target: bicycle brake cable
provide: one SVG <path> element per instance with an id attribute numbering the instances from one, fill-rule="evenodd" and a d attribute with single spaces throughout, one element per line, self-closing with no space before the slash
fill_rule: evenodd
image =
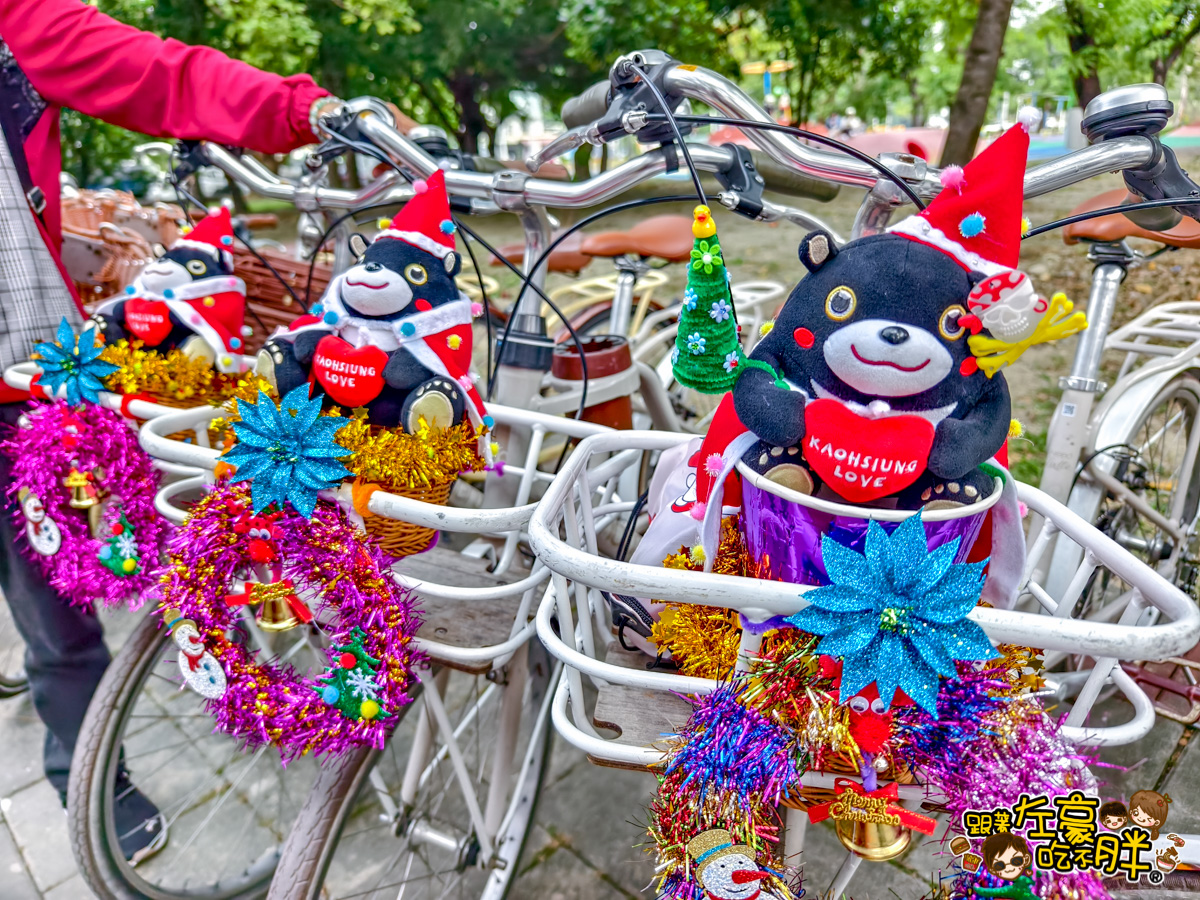
<path id="1" fill-rule="evenodd" d="M 1062 218 L 1031 229 L 1021 239 L 1028 239 L 1058 228 L 1095 218 L 1132 211 L 1178 206 L 1185 202 L 1185 198 L 1166 198 L 1159 200 L 1143 201 L 1129 205 L 1107 207 Z"/>
<path id="2" fill-rule="evenodd" d="M 634 63 L 630 62 L 628 67 L 638 75 L 646 86 L 650 89 L 663 111 L 663 115 L 675 136 L 681 152 L 690 172 L 698 199 L 700 204 L 707 205 L 707 200 L 698 171 L 692 159 L 674 113 L 659 88 L 649 76 L 646 71 Z"/>

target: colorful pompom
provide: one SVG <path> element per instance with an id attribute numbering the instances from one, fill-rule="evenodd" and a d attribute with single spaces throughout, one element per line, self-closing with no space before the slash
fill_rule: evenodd
<path id="1" fill-rule="evenodd" d="M 959 229 L 961 235 L 965 238 L 973 238 L 983 233 L 985 229 L 986 218 L 979 212 L 973 212 L 968 215 L 960 222 Z"/>
<path id="2" fill-rule="evenodd" d="M 961 193 L 966 184 L 964 171 L 962 167 L 955 165 L 950 165 L 941 171 L 939 177 L 940 181 L 944 188 L 956 190 Z"/>

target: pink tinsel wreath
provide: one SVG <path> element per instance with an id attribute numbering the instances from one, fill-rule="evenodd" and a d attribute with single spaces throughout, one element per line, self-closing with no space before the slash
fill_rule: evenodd
<path id="1" fill-rule="evenodd" d="M 156 584 L 161 571 L 161 552 L 171 526 L 153 507 L 159 484 L 158 474 L 128 423 L 114 412 L 93 404 L 72 407 L 62 400 L 31 406 L 22 423 L 2 446 L 14 463 L 8 493 L 19 509 L 14 519 L 23 553 L 40 568 L 50 584 L 68 604 L 90 609 L 97 599 L 107 607 L 127 601 L 132 610 L 141 607 L 144 594 Z M 25 510 L 30 495 L 36 497 L 61 538 L 57 552 L 47 556 L 34 550 Z M 70 506 L 74 490 L 63 483 L 73 472 L 87 479 L 103 504 L 98 538 L 94 537 L 87 510 Z M 113 554 L 113 535 L 125 532 L 125 547 L 130 547 L 122 515 L 132 530 L 137 553 L 134 572 L 118 575 L 104 564 L 101 553 Z M 46 528 L 42 521 L 32 527 Z"/>
<path id="2" fill-rule="evenodd" d="M 413 596 L 390 575 L 392 561 L 335 506 L 319 501 L 310 520 L 302 517 L 289 505 L 281 512 L 253 514 L 248 484 L 222 482 L 194 508 L 170 545 L 170 567 L 163 579 L 160 610 L 177 609 L 180 617 L 193 621 L 206 649 L 226 673 L 226 687 L 221 697 L 205 701 L 218 729 L 252 747 L 271 744 L 280 750 L 284 763 L 303 754 L 339 754 L 364 744 L 380 748 L 409 701 L 414 667 L 424 661 L 412 641 L 420 622 Z M 290 580 L 296 604 L 328 640 L 330 667 L 337 667 L 338 647 L 351 641 L 356 628 L 362 630 L 364 650 L 379 661 L 375 674 L 379 717 L 351 719 L 321 697 L 323 672 L 299 673 L 291 664 L 263 661 L 249 639 L 242 616 L 250 614 L 238 586 L 254 585 L 253 567 L 270 572 L 272 583 Z"/>

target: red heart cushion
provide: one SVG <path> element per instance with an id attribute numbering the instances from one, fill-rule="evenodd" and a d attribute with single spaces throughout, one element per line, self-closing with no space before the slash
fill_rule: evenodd
<path id="1" fill-rule="evenodd" d="M 148 346 L 157 346 L 168 336 L 173 327 L 170 318 L 170 310 L 165 302 L 135 298 L 125 301 L 124 312 L 127 328 Z"/>
<path id="2" fill-rule="evenodd" d="M 388 359 L 387 353 L 375 346 L 354 347 L 339 337 L 328 335 L 320 340 L 314 352 L 312 374 L 333 401 L 343 406 L 354 408 L 362 406 L 378 397 L 384 386 L 383 371 Z"/>
<path id="3" fill-rule="evenodd" d="M 862 503 L 899 492 L 916 481 L 926 466 L 935 431 L 934 425 L 927 419 L 912 415 L 896 415 L 879 418 L 868 418 L 855 413 L 842 403 L 831 399 L 817 399 L 806 404 L 803 453 L 810 466 L 835 492 L 852 503 Z"/>

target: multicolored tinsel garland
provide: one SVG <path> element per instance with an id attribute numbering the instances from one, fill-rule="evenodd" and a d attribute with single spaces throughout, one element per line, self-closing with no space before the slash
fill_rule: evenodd
<path id="1" fill-rule="evenodd" d="M 141 607 L 145 593 L 154 587 L 161 572 L 161 553 L 172 526 L 153 508 L 160 478 L 150 458 L 139 445 L 136 432 L 117 413 L 91 404 L 74 407 L 61 400 L 45 404 L 33 403 L 25 418 L 29 424 L 16 428 L 2 448 L 14 462 L 8 494 L 24 510 L 31 496 L 36 498 L 61 538 L 56 551 L 50 555 L 35 551 L 26 513 L 18 510 L 16 523 L 24 554 L 39 567 L 51 585 L 69 605 L 90 609 L 98 601 L 108 608 L 126 601 L 132 610 Z M 119 573 L 104 561 L 112 558 L 112 545 L 119 539 L 135 565 Z"/>
<path id="2" fill-rule="evenodd" d="M 1023 648 L 1002 647 L 1003 655 L 993 661 L 956 663 L 957 677 L 942 680 L 935 715 L 917 706 L 896 706 L 881 714 L 869 710 L 859 713 L 838 701 L 838 679 L 815 650 L 819 637 L 791 629 L 768 634 L 749 671 L 695 702 L 695 710 L 685 728 L 669 739 L 657 796 L 651 806 L 648 830 L 657 856 L 659 898 L 697 900 L 704 895 L 687 870 L 686 841 L 710 827 L 726 828 L 761 854 L 777 841 L 780 825 L 777 804 L 780 794 L 793 793 L 804 770 L 856 772 L 868 763 L 886 761 L 892 778 L 911 771 L 941 797 L 952 822 L 960 822 L 963 810 L 1011 806 L 1024 791 L 1058 797 L 1072 790 L 1095 790 L 1088 759 L 1065 742 L 1037 699 L 1027 694 L 1032 685 L 1025 673 L 1035 654 Z M 1085 871 L 1062 875 L 1040 872 L 1033 888 L 1043 900 L 1096 900 L 1107 896 L 1098 877 Z M 972 888 L 992 883 L 984 872 L 957 875 L 946 897 L 970 897 Z M 693 618 L 677 618 L 672 627 L 678 632 L 683 622 L 706 628 L 715 609 L 696 608 Z M 674 634 L 675 646 L 704 647 L 702 639 Z M 732 621 L 720 621 L 716 632 L 722 636 L 735 627 Z"/>
<path id="3" fill-rule="evenodd" d="M 218 729 L 254 747 L 269 743 L 280 750 L 284 763 L 304 754 L 338 755 L 358 746 L 382 747 L 400 709 L 409 702 L 414 667 L 423 663 L 412 641 L 420 622 L 414 599 L 390 577 L 391 560 L 337 508 L 322 501 L 308 520 L 289 507 L 271 515 L 270 528 L 245 527 L 252 503 L 248 485 L 223 481 L 197 505 L 170 546 L 170 567 L 163 579 L 159 609 L 173 608 L 195 623 L 207 650 L 220 662 L 228 683 L 220 699 L 206 701 Z M 276 583 L 288 578 L 298 600 L 311 608 L 315 625 L 324 632 L 331 647 L 352 644 L 359 628 L 366 654 L 379 661 L 375 676 L 376 700 L 381 714 L 353 720 L 323 698 L 325 672 L 302 674 L 289 665 L 262 661 L 248 642 L 231 639 L 244 607 L 227 602 L 238 578 L 250 576 L 251 563 L 262 564 L 265 558 L 272 561 Z M 338 653 L 330 651 L 330 667 L 339 666 Z"/>
<path id="4" fill-rule="evenodd" d="M 701 900 L 705 893 L 690 876 L 687 843 L 697 834 L 710 828 L 728 829 L 736 842 L 751 847 L 759 859 L 774 858 L 780 828 L 777 807 L 780 800 L 806 767 L 805 753 L 793 734 L 778 727 L 758 711 L 745 705 L 741 696 L 744 684 L 726 684 L 697 702 L 685 728 L 668 740 L 669 748 L 660 779 L 658 796 L 651 807 L 649 833 L 656 847 L 661 878 L 657 888 L 657 900 Z M 791 897 L 785 873 L 779 872 L 763 882 L 766 887 Z"/>

